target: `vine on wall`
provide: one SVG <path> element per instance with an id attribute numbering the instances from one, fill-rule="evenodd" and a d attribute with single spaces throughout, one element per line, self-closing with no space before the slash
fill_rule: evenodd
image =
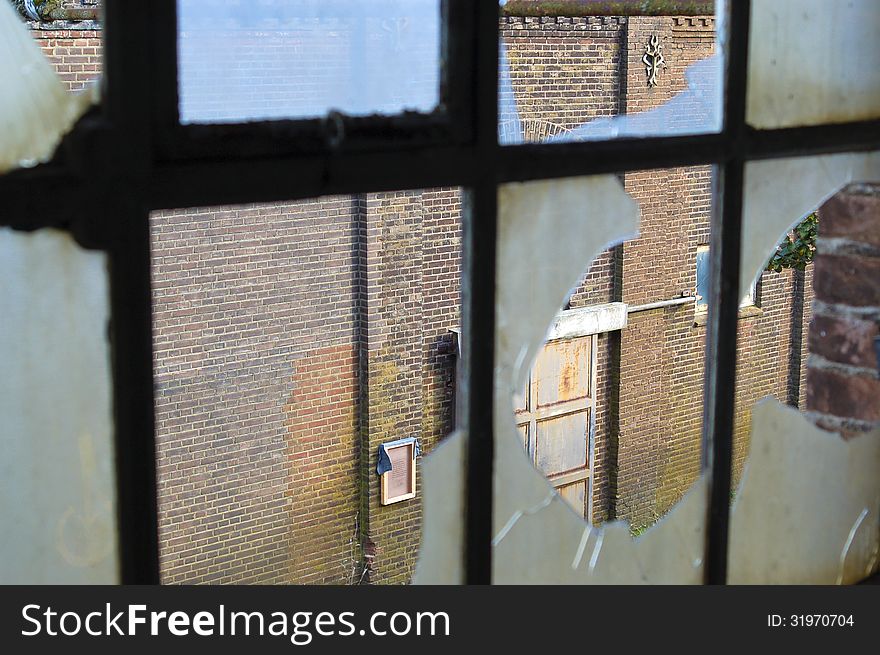
<path id="1" fill-rule="evenodd" d="M 807 265 L 813 261 L 816 249 L 816 240 L 818 229 L 818 217 L 817 213 L 812 213 L 790 232 L 779 246 L 766 267 L 768 271 L 779 273 L 787 269 L 792 269 L 804 271 Z"/>

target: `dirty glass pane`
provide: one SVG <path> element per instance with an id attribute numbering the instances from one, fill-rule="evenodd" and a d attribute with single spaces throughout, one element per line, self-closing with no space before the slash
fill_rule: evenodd
<path id="1" fill-rule="evenodd" d="M 41 20 L 24 20 L 25 15 L 8 2 L 1 2 L 0 7 L 0 80 L 5 88 L 0 100 L 0 173 L 19 167 L 30 167 L 49 160 L 62 138 L 97 99 L 98 86 L 87 84 L 98 77 L 100 71 L 101 39 L 100 26 L 94 19 L 97 11 L 95 3 L 74 3 L 69 7 L 48 10 L 39 4 Z M 53 20 L 61 17 L 66 17 L 64 24 Z"/>
<path id="2" fill-rule="evenodd" d="M 459 315 L 461 197 L 458 189 L 431 189 L 276 203 L 155 212 L 151 218 L 161 574 L 164 583 L 275 583 L 402 584 L 411 579 L 420 545 L 423 496 L 422 457 L 416 457 L 416 497 L 389 505 L 380 504 L 379 446 L 400 439 L 416 437 L 424 454 L 431 453 L 453 427 Z"/>
<path id="3" fill-rule="evenodd" d="M 502 144 L 576 141 L 646 136 L 709 133 L 720 131 L 722 110 L 722 57 L 719 46 L 725 2 L 544 2 L 540 0 L 518 0 L 502 2 L 499 115 L 499 137 Z"/>
<path id="4" fill-rule="evenodd" d="M 182 123 L 230 122 L 321 117 L 332 111 L 351 115 L 396 114 L 405 111 L 431 112 L 439 104 L 441 8 L 438 0 L 258 0 L 178 0 L 178 36 L 180 115 Z"/>
<path id="5" fill-rule="evenodd" d="M 831 584 L 854 583 L 875 572 L 878 560 L 878 512 L 880 508 L 880 484 L 876 473 L 880 455 L 880 431 L 876 430 L 845 440 L 839 434 L 819 428 L 804 415 L 771 399 L 766 399 L 754 406 L 752 418 L 752 452 L 733 504 L 730 531 L 730 560 L 729 581 L 734 584 Z"/>
<path id="6" fill-rule="evenodd" d="M 747 105 L 747 121 L 757 128 L 779 128 L 870 119 L 880 117 L 880 68 L 876 65 L 880 55 L 880 44 L 877 39 L 877 26 L 880 22 L 880 4 L 873 0 L 850 0 L 846 2 L 829 2 L 825 0 L 754 0 L 752 4 Z"/>
<path id="7" fill-rule="evenodd" d="M 876 472 L 880 462 L 880 431 L 870 415 L 876 394 L 866 390 L 876 383 L 876 357 L 872 341 L 876 328 L 870 307 L 859 307 L 859 276 L 871 278 L 871 231 L 863 228 L 876 214 L 877 187 L 862 182 L 880 179 L 880 158 L 875 153 L 833 155 L 748 163 L 746 171 L 742 286 L 760 274 L 758 312 L 741 319 L 737 372 L 737 394 L 730 551 L 730 581 L 734 583 L 833 584 L 857 582 L 875 570 L 878 560 L 878 517 L 880 488 Z M 778 370 L 775 382 L 756 378 L 754 371 Z M 849 279 L 846 284 L 829 274 L 837 266 Z M 761 334 L 774 336 L 762 346 Z"/>
<path id="8" fill-rule="evenodd" d="M 0 533 L 0 581 L 4 584 L 59 584 L 112 583 L 119 582 L 110 363 L 108 274 L 105 254 L 82 250 L 67 234 L 49 229 L 29 234 L 2 229 L 0 233 L 0 359 L 4 366 L 0 381 L 0 520 L 5 528 Z"/>

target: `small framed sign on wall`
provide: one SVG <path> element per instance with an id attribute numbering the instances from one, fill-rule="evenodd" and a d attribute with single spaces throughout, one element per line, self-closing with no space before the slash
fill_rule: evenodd
<path id="1" fill-rule="evenodd" d="M 376 469 L 380 476 L 380 502 L 383 506 L 407 500 L 416 497 L 416 458 L 419 454 L 418 443 L 415 438 L 408 438 L 382 444 L 379 448 L 379 463 Z"/>

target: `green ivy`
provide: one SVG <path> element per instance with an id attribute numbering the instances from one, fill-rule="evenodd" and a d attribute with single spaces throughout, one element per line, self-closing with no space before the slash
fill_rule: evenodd
<path id="1" fill-rule="evenodd" d="M 785 239 L 779 246 L 766 267 L 768 271 L 779 273 L 786 269 L 792 269 L 804 271 L 807 265 L 812 262 L 815 255 L 818 226 L 818 216 L 815 212 L 805 218 Z"/>

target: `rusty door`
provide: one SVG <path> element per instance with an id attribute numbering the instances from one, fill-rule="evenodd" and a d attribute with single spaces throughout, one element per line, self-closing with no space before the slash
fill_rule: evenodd
<path id="1" fill-rule="evenodd" d="M 590 491 L 592 456 L 592 439 L 595 408 L 595 383 L 596 339 L 594 335 L 547 342 L 539 355 L 531 373 L 522 397 L 517 399 L 516 420 L 528 455 L 565 500 L 586 519 L 590 519 Z"/>

